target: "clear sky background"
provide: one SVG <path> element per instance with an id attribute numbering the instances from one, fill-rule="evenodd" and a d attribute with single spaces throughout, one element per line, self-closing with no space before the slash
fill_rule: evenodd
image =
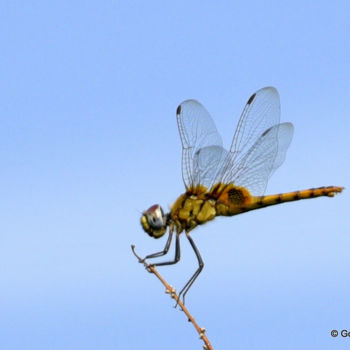
<path id="1" fill-rule="evenodd" d="M 200 325 L 204 327 L 215 349 L 338 349 L 349 349 L 350 338 L 331 338 L 330 330 L 350 329 L 350 222 L 349 218 L 350 180 L 349 134 L 350 86 L 350 3 L 346 1 L 254 1 L 2 1 L 0 7 L 0 122 L 0 348 L 8 350 L 87 349 L 201 349 L 202 343 L 183 313 L 173 308 L 174 303 L 156 278 L 145 271 L 130 252 L 130 244 L 134 243 L 142 256 L 163 248 L 165 238 L 157 241 L 148 237 L 139 226 L 140 212 L 156 202 L 167 208 L 184 190 L 181 174 L 181 147 L 175 117 L 176 105 L 188 98 L 199 99 L 212 114 L 226 146 L 230 144 L 239 116 L 249 96 L 260 87 L 274 85 L 281 94 L 282 119 L 295 125 L 295 134 L 285 162 L 268 183 L 267 194 L 328 185 L 341 185 L 348 188 L 340 196 L 284 204 L 230 218 L 220 218 L 194 231 L 192 235 L 204 257 L 205 269 L 187 296 L 187 305 Z M 182 236 L 182 260 L 178 265 L 159 269 L 166 279 L 179 290 L 196 268 L 196 259 Z"/>

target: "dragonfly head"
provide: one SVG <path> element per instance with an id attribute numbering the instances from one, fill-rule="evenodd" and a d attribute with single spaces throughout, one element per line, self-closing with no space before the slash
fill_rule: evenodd
<path id="1" fill-rule="evenodd" d="M 141 224 L 145 232 L 147 232 L 151 237 L 156 238 L 160 238 L 165 234 L 167 225 L 167 215 L 165 215 L 163 210 L 161 206 L 157 204 L 152 206 L 148 209 L 144 211 L 141 217 Z"/>

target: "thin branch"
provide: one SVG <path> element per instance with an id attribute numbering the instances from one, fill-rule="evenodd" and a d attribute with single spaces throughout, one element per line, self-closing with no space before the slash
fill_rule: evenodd
<path id="1" fill-rule="evenodd" d="M 214 350 L 207 337 L 205 333 L 205 328 L 201 328 L 196 322 L 194 318 L 185 306 L 181 301 L 176 293 L 175 289 L 167 283 L 163 277 L 159 273 L 154 266 L 146 263 L 135 251 L 135 245 L 131 245 L 132 252 L 135 255 L 139 262 L 143 264 L 149 272 L 155 274 L 156 276 L 162 283 L 165 286 L 166 290 L 165 292 L 171 296 L 176 302 L 182 310 L 187 315 L 188 321 L 192 323 L 199 335 L 199 338 L 203 340 L 204 344 L 203 349 L 206 350 Z"/>

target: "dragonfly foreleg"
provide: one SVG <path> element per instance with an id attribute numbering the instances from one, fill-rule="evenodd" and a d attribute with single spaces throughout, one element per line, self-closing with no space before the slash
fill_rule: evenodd
<path id="1" fill-rule="evenodd" d="M 176 264 L 180 259 L 180 247 L 179 234 L 177 231 L 176 235 L 175 246 L 175 255 L 174 259 L 175 260 L 162 262 L 151 264 L 153 266 L 162 266 Z M 169 233 L 169 237 L 165 247 L 163 251 L 158 253 L 152 254 L 148 256 L 146 256 L 144 260 L 150 258 L 164 255 L 168 252 L 170 245 L 172 233 L 173 233 L 171 229 Z"/>
<path id="2" fill-rule="evenodd" d="M 151 254 L 146 256 L 143 260 L 144 262 L 147 259 L 159 257 L 167 254 L 168 252 L 172 241 L 173 231 L 172 229 L 169 229 L 169 235 L 167 241 L 163 250 L 159 252 Z"/>

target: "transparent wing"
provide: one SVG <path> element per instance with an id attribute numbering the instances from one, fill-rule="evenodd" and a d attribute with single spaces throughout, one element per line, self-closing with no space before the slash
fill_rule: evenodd
<path id="1" fill-rule="evenodd" d="M 182 144 L 182 175 L 186 188 L 200 184 L 205 186 L 210 182 L 209 180 L 223 165 L 222 157 L 226 154 L 222 147 L 222 140 L 211 117 L 205 108 L 198 102 L 194 100 L 186 100 L 177 107 L 177 119 L 178 127 Z"/>
<path id="2" fill-rule="evenodd" d="M 271 86 L 258 91 L 250 97 L 240 118 L 229 152 L 222 147 L 222 141 L 213 121 L 206 109 L 198 102 L 194 100 L 186 100 L 177 108 L 177 116 L 178 126 L 183 148 L 182 159 L 182 170 L 183 178 L 186 188 L 200 184 L 209 188 L 217 182 L 230 183 L 247 188 L 252 195 L 262 195 L 265 190 L 269 177 L 283 162 L 293 135 L 293 125 L 289 123 L 279 124 L 280 112 L 279 96 L 277 90 Z"/>
<path id="3" fill-rule="evenodd" d="M 272 174 L 283 162 L 288 148 L 292 139 L 293 133 L 293 125 L 290 123 L 283 123 L 274 126 L 265 131 L 244 155 L 240 159 L 238 163 L 232 158 L 233 152 L 229 155 L 225 164 L 226 170 L 224 177 L 223 182 L 233 182 L 235 185 L 247 188 L 251 194 L 257 196 L 262 195 L 265 191 L 267 184 L 269 178 Z"/>
<path id="4" fill-rule="evenodd" d="M 268 87 L 260 90 L 251 96 L 246 105 L 240 118 L 237 129 L 235 133 L 229 153 L 219 176 L 222 182 L 226 183 L 233 182 L 235 185 L 245 187 L 250 191 L 252 195 L 262 195 L 266 188 L 267 182 L 272 173 L 283 163 L 285 156 L 293 135 L 293 125 L 290 123 L 279 124 L 280 112 L 280 105 L 278 91 L 272 87 Z"/>
<path id="5" fill-rule="evenodd" d="M 228 152 L 223 147 L 219 146 L 206 146 L 208 147 L 201 148 L 194 154 L 193 161 L 193 171 L 192 175 L 193 181 L 195 185 L 199 184 L 203 185 L 209 190 L 214 184 L 218 182 L 221 174 L 221 170 L 224 166 L 227 160 Z"/>
<path id="6" fill-rule="evenodd" d="M 259 90 L 250 97 L 243 111 L 233 138 L 230 150 L 236 162 L 238 162 L 248 152 L 251 147 L 266 130 L 275 125 L 279 124 L 280 116 L 280 102 L 279 95 L 276 89 L 272 87 L 267 87 Z"/>

